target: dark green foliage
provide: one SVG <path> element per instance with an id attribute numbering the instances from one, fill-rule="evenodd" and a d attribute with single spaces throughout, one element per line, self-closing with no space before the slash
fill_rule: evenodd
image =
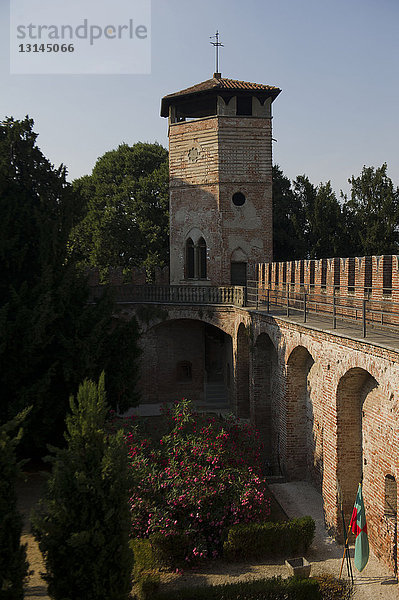
<path id="1" fill-rule="evenodd" d="M 261 559 L 266 557 L 287 556 L 294 556 L 306 552 L 313 540 L 315 529 L 315 523 L 311 517 L 304 517 L 281 523 L 266 522 L 259 524 L 248 524 L 236 525 L 229 529 L 226 541 L 223 548 L 223 555 L 230 560 L 245 560 L 249 558 Z"/>
<path id="2" fill-rule="evenodd" d="M 190 541 L 187 536 L 182 533 L 172 533 L 166 536 L 156 532 L 147 539 L 135 539 L 131 540 L 130 544 L 134 554 L 134 573 L 137 578 L 141 572 L 155 569 L 166 568 L 173 569 L 181 566 L 185 564 L 185 558 L 189 551 L 190 545 Z"/>
<path id="3" fill-rule="evenodd" d="M 133 267 L 145 267 L 148 273 L 152 274 L 156 266 L 162 267 L 168 263 L 169 233 L 168 198 L 168 152 L 158 144 L 138 143 L 132 146 L 123 143 L 115 150 L 107 152 L 99 158 L 91 174 L 75 181 L 74 188 L 79 191 L 84 201 L 87 212 L 86 216 L 74 229 L 71 236 L 71 243 L 74 251 L 79 253 L 82 264 L 98 267 L 105 278 L 109 267 L 122 267 L 126 274 Z"/>
<path id="4" fill-rule="evenodd" d="M 317 576 L 313 579 L 318 582 L 322 600 L 349 600 L 353 597 L 354 591 L 354 585 L 348 580 L 338 579 L 331 575 L 326 574 Z"/>
<path id="5" fill-rule="evenodd" d="M 33 519 L 33 531 L 44 557 L 47 572 L 45 578 L 48 583 L 49 593 L 54 600 L 122 600 L 128 597 L 131 586 L 131 573 L 133 557 L 129 544 L 130 514 L 128 505 L 130 480 L 128 471 L 127 454 L 122 431 L 108 436 L 104 430 L 107 407 L 105 402 L 104 379 L 102 374 L 98 385 L 86 379 L 79 389 L 77 403 L 71 398 L 71 413 L 66 420 L 67 430 L 65 436 L 67 444 L 66 449 L 55 449 L 55 457 L 46 495 Z"/>
<path id="6" fill-rule="evenodd" d="M 7 421 L 29 404 L 33 407 L 26 424 L 23 445 L 26 454 L 43 453 L 47 442 L 60 443 L 70 393 L 76 393 L 79 383 L 86 377 L 97 379 L 102 369 L 114 371 L 110 377 L 110 404 L 133 404 L 135 399 L 133 391 L 136 374 L 137 336 L 131 328 L 126 338 L 123 323 L 116 325 L 113 319 L 115 307 L 110 298 L 105 297 L 97 304 L 88 304 L 88 289 L 86 279 L 78 267 L 76 255 L 67 248 L 71 230 L 82 219 L 82 202 L 80 196 L 66 180 L 66 167 L 53 168 L 37 146 L 32 120 L 27 118 L 22 121 L 6 120 L 0 123 L 0 267 L 2 275 L 0 285 L 0 384 L 2 392 L 0 420 Z M 121 384 L 122 376 L 127 383 L 124 390 Z M 124 343 L 119 354 L 121 335 Z M 130 370 L 125 369 L 130 358 Z"/>
<path id="7" fill-rule="evenodd" d="M 158 573 L 154 572 L 147 572 L 142 574 L 139 580 L 136 585 L 136 595 L 139 600 L 154 600 L 159 589 L 160 585 L 160 577 Z"/>
<path id="8" fill-rule="evenodd" d="M 355 179 L 354 175 L 349 181 L 351 188 L 350 200 L 346 196 L 342 197 L 345 202 L 344 208 L 347 221 L 347 227 L 352 233 L 350 240 L 351 245 L 350 250 L 352 255 L 362 256 L 367 255 L 397 254 L 399 250 L 399 233 L 398 229 L 399 215 L 399 188 L 394 188 L 392 181 L 387 174 L 387 165 L 383 164 L 380 168 L 364 167 L 360 176 Z"/>
<path id="9" fill-rule="evenodd" d="M 298 580 L 293 578 L 287 579 L 283 579 L 279 577 L 273 578 L 247 582 L 210 586 L 203 586 L 158 593 L 153 596 L 153 600 L 321 600 L 318 583 L 312 579 Z"/>
<path id="10" fill-rule="evenodd" d="M 10 435 L 22 422 L 29 411 L 25 410 L 14 419 L 0 427 L 0 600 L 22 600 L 24 596 L 23 589 L 25 579 L 28 573 L 28 564 L 26 558 L 26 545 L 21 545 L 20 540 L 22 528 L 22 518 L 17 510 L 16 481 L 20 468 L 15 455 L 15 450 L 22 434 L 21 427 L 16 435 Z"/>

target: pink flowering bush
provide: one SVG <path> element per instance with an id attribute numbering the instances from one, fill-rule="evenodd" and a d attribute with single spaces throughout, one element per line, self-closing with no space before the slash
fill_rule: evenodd
<path id="1" fill-rule="evenodd" d="M 206 417 L 193 412 L 190 402 L 183 400 L 164 412 L 166 420 L 166 432 L 158 441 L 142 435 L 137 426 L 133 426 L 126 433 L 133 482 L 130 501 L 132 522 L 131 536 L 135 538 L 147 538 L 156 533 L 168 536 L 184 533 L 191 543 L 186 559 L 218 556 L 222 553 L 223 537 L 228 527 L 235 524 L 266 520 L 270 512 L 270 503 L 265 482 L 260 473 L 260 444 L 258 434 L 250 426 L 241 424 L 232 418 L 227 420 Z"/>

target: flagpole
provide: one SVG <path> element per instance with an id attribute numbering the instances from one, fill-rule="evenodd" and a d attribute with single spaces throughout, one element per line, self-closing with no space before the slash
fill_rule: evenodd
<path id="1" fill-rule="evenodd" d="M 349 539 L 350 527 L 348 527 L 348 531 L 346 528 L 343 507 L 343 502 L 341 489 L 339 483 L 337 482 L 338 501 L 340 505 L 341 514 L 342 518 L 343 529 L 343 533 L 345 541 L 345 545 L 339 575 L 339 579 L 341 578 L 344 561 L 346 556 L 346 558 L 348 577 L 350 577 L 353 584 L 353 574 L 351 561 L 350 556 L 350 552 L 348 543 Z"/>

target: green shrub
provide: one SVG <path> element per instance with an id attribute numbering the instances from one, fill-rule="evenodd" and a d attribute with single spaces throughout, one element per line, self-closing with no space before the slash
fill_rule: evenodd
<path id="1" fill-rule="evenodd" d="M 349 600 L 353 597 L 354 589 L 353 584 L 349 581 L 335 578 L 334 576 L 326 574 L 327 575 L 321 575 L 314 578 L 318 583 L 322 600 Z"/>
<path id="2" fill-rule="evenodd" d="M 160 578 L 159 574 L 152 571 L 140 573 L 141 574 L 136 586 L 136 593 L 138 600 L 153 600 L 159 588 L 160 584 Z"/>
<path id="3" fill-rule="evenodd" d="M 315 528 L 315 523 L 311 517 L 304 517 L 281 523 L 268 522 L 259 524 L 248 524 L 236 525 L 229 529 L 223 550 L 224 556 L 229 560 L 253 558 L 261 558 L 271 556 L 291 556 L 306 552 L 313 540 Z"/>
<path id="4" fill-rule="evenodd" d="M 122 432 L 108 436 L 104 428 L 108 409 L 105 402 L 104 378 L 102 374 L 98 385 L 86 380 L 79 388 L 77 404 L 71 399 L 71 414 L 67 418 L 66 449 L 54 449 L 53 470 L 49 480 L 47 493 L 33 519 L 33 530 L 44 557 L 49 594 L 55 600 L 78 599 L 93 600 L 125 600 L 130 594 L 133 554 L 129 546 L 130 516 L 128 501 L 130 483 L 126 447 Z"/>
<path id="5" fill-rule="evenodd" d="M 134 570 L 133 568 L 134 579 L 138 581 L 142 573 L 142 572 L 159 568 L 155 556 L 153 548 L 149 539 L 132 539 L 130 542 L 130 548 L 132 549 L 134 557 Z"/>
<path id="6" fill-rule="evenodd" d="M 12 420 L 0 427 L 0 600 L 22 600 L 24 596 L 23 588 L 28 569 L 28 564 L 26 558 L 26 545 L 20 545 L 20 539 L 22 528 L 22 518 L 17 509 L 16 482 L 20 469 L 20 464 L 16 461 L 15 449 L 22 435 L 22 428 L 15 436 L 10 436 L 10 432 L 17 428 L 26 416 L 28 410 L 25 410 Z"/>
<path id="7" fill-rule="evenodd" d="M 153 596 L 153 600 L 321 600 L 318 583 L 312 579 L 301 580 L 297 580 L 293 578 L 287 579 L 283 579 L 279 576 L 274 578 L 245 582 L 212 586 L 202 586 L 159 593 Z"/>
<path id="8" fill-rule="evenodd" d="M 166 536 L 159 533 L 155 533 L 148 539 L 134 539 L 130 541 L 130 547 L 132 548 L 134 556 L 134 575 L 137 580 L 141 572 L 154 569 L 167 568 L 172 569 L 184 564 L 187 553 L 190 546 L 188 537 L 181 533 L 172 533 Z"/>

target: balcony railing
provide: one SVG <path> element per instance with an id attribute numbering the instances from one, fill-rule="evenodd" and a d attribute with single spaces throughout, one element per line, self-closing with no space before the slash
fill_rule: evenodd
<path id="1" fill-rule="evenodd" d="M 240 307 L 245 306 L 245 287 L 239 286 L 224 286 L 220 287 L 208 286 L 160 285 L 144 285 L 123 284 L 111 287 L 117 303 L 155 303 L 178 304 L 213 304 L 232 305 Z M 91 296 L 92 300 L 100 298 L 103 294 L 106 287 L 101 285 L 91 287 Z"/>

